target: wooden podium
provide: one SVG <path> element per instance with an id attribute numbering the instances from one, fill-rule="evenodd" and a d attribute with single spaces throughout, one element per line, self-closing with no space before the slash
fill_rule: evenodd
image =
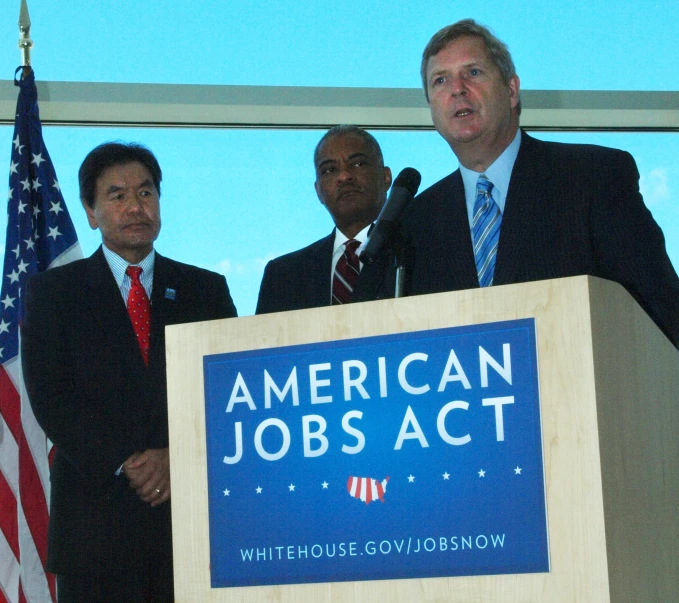
<path id="1" fill-rule="evenodd" d="M 522 284 L 176 326 L 166 328 L 175 582 L 177 602 L 283 601 L 391 601 L 535 602 L 679 601 L 679 353 L 620 285 L 586 276 Z M 211 589 L 210 585 L 203 355 L 529 318 L 536 320 L 550 567 L 549 573 L 349 582 Z"/>

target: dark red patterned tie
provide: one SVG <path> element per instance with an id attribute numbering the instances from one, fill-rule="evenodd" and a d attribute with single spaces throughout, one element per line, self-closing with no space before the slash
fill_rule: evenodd
<path id="1" fill-rule="evenodd" d="M 125 273 L 131 278 L 131 286 L 127 301 L 127 307 L 128 311 L 144 362 L 148 365 L 148 358 L 150 339 L 150 305 L 148 296 L 140 280 L 140 276 L 142 272 L 142 268 L 137 266 L 128 266 Z"/>
<path id="2" fill-rule="evenodd" d="M 360 268 L 359 258 L 356 254 L 356 250 L 360 246 L 360 242 L 351 238 L 345 244 L 345 249 L 344 253 L 339 259 L 336 265 L 333 278 L 332 295 L 332 301 L 333 305 L 342 304 L 349 302 L 358 279 Z"/>

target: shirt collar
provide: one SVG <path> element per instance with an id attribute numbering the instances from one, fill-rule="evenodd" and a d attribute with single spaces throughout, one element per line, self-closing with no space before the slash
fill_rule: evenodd
<path id="1" fill-rule="evenodd" d="M 335 230 L 335 237 L 333 251 L 333 257 L 338 251 L 349 239 L 349 238 L 340 231 L 337 227 Z M 368 233 L 372 225 L 373 224 L 369 224 L 355 236 L 353 238 L 361 243 L 361 246 L 358 248 L 357 253 L 359 255 L 368 238 Z"/>
<path id="2" fill-rule="evenodd" d="M 114 252 L 109 249 L 105 244 L 102 244 L 102 249 L 106 260 L 113 274 L 115 281 L 120 289 L 122 286 L 126 270 L 129 265 L 141 266 L 143 272 L 141 278 L 144 283 L 151 283 L 153 279 L 155 252 L 154 248 L 139 264 L 131 264 Z"/>
<path id="3" fill-rule="evenodd" d="M 492 196 L 503 214 L 512 171 L 519 151 L 521 140 L 521 130 L 519 129 L 512 141 L 497 159 L 483 172 L 489 180 L 493 183 Z M 460 170 L 464 185 L 465 196 L 470 222 L 476 197 L 476 187 L 480 173 L 460 165 Z"/>

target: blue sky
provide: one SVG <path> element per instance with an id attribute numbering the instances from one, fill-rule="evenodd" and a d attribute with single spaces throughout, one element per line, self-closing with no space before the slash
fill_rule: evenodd
<path id="1" fill-rule="evenodd" d="M 340 5 L 314 2 L 185 2 L 164 0 L 77 2 L 29 0 L 34 45 L 33 62 L 38 80 L 267 85 L 418 87 L 420 53 L 431 35 L 442 26 L 468 15 L 491 26 L 510 47 L 524 89 L 676 90 L 679 79 L 679 53 L 675 52 L 679 10 L 678 1 L 621 3 L 582 1 L 555 4 L 528 0 L 518 3 L 487 1 L 470 12 L 451 2 L 345 2 Z M 146 143 L 157 155 L 164 172 L 162 197 L 163 229 L 156 248 L 163 254 L 226 273 L 240 314 L 252 314 L 265 260 L 308 244 L 330 232 L 332 223 L 314 195 L 312 153 L 321 131 L 113 129 L 49 127 L 43 132 L 86 255 L 98 246 L 99 234 L 89 230 L 78 200 L 76 172 L 86 153 L 101 141 L 119 138 Z M 679 134 L 604 134 L 581 133 L 565 135 L 541 134 L 543 138 L 597 143 L 629 150 L 638 161 L 645 200 L 666 233 L 671 258 L 679 266 L 679 237 L 675 233 L 678 220 Z M 457 167 L 451 151 L 435 132 L 376 132 L 387 162 L 395 172 L 410 164 L 423 172 L 423 188 Z M 17 48 L 19 0 L 6 0 L 0 9 L 0 79 L 10 79 L 21 59 Z M 9 166 L 11 127 L 0 127 L 0 165 Z"/>

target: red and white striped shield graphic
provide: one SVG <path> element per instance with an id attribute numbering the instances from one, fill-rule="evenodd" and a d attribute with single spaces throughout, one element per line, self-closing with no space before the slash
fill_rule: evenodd
<path id="1" fill-rule="evenodd" d="M 384 503 L 384 496 L 389 478 L 388 476 L 380 482 L 371 478 L 359 478 L 350 476 L 347 483 L 347 489 L 350 495 L 368 504 L 376 500 L 379 500 Z"/>

